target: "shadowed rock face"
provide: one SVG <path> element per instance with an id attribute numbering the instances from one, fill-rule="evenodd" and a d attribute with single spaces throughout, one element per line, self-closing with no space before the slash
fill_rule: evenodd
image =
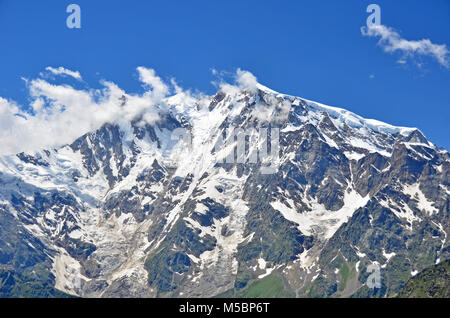
<path id="1" fill-rule="evenodd" d="M 206 110 L 182 114 L 166 113 L 154 125 L 142 124 L 139 119 L 126 125 L 105 124 L 101 129 L 84 135 L 68 146 L 58 149 L 0 158 L 0 283 L 0 295 L 20 295 L 24 283 L 45 286 L 32 295 L 57 296 L 59 290 L 69 294 L 90 297 L 209 297 L 217 295 L 245 295 L 255 282 L 271 275 L 281 276 L 286 293 L 302 297 L 382 297 L 396 295 L 415 272 L 450 258 L 447 236 L 449 231 L 450 158 L 448 153 L 429 142 L 418 130 L 395 127 L 363 119 L 344 110 L 328 107 L 298 98 L 279 94 L 260 87 L 256 93 L 245 91 L 230 93 L 220 92 L 211 98 Z M 248 131 L 252 128 L 280 128 L 279 153 L 276 173 L 264 174 L 260 168 L 268 162 L 224 163 L 217 151 L 218 138 L 232 127 Z M 381 288 L 370 289 L 365 284 L 370 274 L 367 269 L 372 263 L 380 266 Z M 171 134 L 182 126 L 190 132 L 192 140 L 186 144 L 173 139 Z M 221 147 L 224 158 L 234 148 Z M 252 150 L 249 144 L 245 154 L 247 161 Z M 30 276 L 30 272 L 39 272 L 38 278 Z"/>

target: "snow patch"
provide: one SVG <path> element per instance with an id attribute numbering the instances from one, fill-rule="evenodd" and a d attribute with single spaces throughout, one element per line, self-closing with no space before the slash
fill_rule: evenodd
<path id="1" fill-rule="evenodd" d="M 366 205 L 369 200 L 369 196 L 363 197 L 351 188 L 350 192 L 345 191 L 344 200 L 344 205 L 339 211 L 328 211 L 323 205 L 316 202 L 310 202 L 313 211 L 305 212 L 299 212 L 294 208 L 290 208 L 279 201 L 271 202 L 271 206 L 282 214 L 284 218 L 297 224 L 300 231 L 304 234 L 309 236 L 318 233 L 320 238 L 327 239 L 331 238 L 333 235 L 343 223 L 347 222 L 356 210 Z"/>

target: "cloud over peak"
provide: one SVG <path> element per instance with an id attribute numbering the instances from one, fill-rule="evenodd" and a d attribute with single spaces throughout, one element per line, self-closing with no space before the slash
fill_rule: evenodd
<path id="1" fill-rule="evenodd" d="M 237 70 L 235 79 L 240 88 L 251 91 L 251 92 L 255 92 L 257 89 L 258 82 L 256 77 L 251 73 L 247 71 L 241 70 L 239 67 Z"/>
<path id="2" fill-rule="evenodd" d="M 158 120 L 163 108 L 158 107 L 163 101 L 169 92 L 169 87 L 157 76 L 153 70 L 140 67 L 138 72 L 146 90 L 143 94 L 129 94 L 112 82 L 102 81 L 103 89 L 76 89 L 69 85 L 53 84 L 42 78 L 26 80 L 29 93 L 31 100 L 30 105 L 31 111 L 26 111 L 14 102 L 0 97 L 0 154 L 13 154 L 25 151 L 29 151 L 62 146 L 70 143 L 84 134 L 99 128 L 106 123 L 112 123 L 129 125 L 130 121 L 140 118 L 147 123 L 151 124 Z"/>
<path id="3" fill-rule="evenodd" d="M 201 94 L 193 94 L 188 90 L 183 90 L 173 78 L 168 84 L 157 76 L 155 71 L 141 66 L 137 68 L 139 79 L 145 89 L 142 94 L 128 93 L 112 82 L 104 80 L 100 82 L 103 87 L 99 89 L 77 89 L 70 85 L 50 83 L 43 73 L 37 79 L 25 80 L 30 98 L 30 106 L 25 108 L 11 100 L 0 97 L 0 155 L 6 155 L 59 147 L 71 143 L 82 135 L 95 130 L 107 123 L 117 124 L 125 130 L 133 120 L 140 120 L 139 124 L 153 124 L 159 120 L 162 114 L 175 107 L 174 111 L 181 112 L 189 111 L 188 108 L 197 103 L 203 103 L 211 97 Z M 238 69 L 233 75 L 234 85 L 221 82 L 220 87 L 226 90 L 236 92 L 243 89 L 253 91 L 257 89 L 257 79 L 249 72 Z M 49 67 L 45 69 L 56 75 L 68 75 L 81 80 L 81 74 L 61 67 L 56 69 Z"/>

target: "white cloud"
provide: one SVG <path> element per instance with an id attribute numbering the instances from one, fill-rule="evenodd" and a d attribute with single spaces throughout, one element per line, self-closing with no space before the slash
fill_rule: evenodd
<path id="1" fill-rule="evenodd" d="M 13 154 L 21 152 L 56 147 L 71 143 L 77 138 L 88 132 L 99 128 L 106 123 L 127 124 L 131 121 L 140 118 L 145 122 L 151 124 L 158 120 L 161 113 L 167 111 L 163 104 L 170 90 L 152 70 L 141 67 L 138 70 L 141 80 L 147 89 L 142 95 L 128 94 L 112 82 L 102 81 L 103 88 L 94 90 L 79 90 L 67 85 L 54 85 L 41 78 L 27 81 L 27 86 L 32 100 L 30 104 L 33 112 L 25 112 L 14 102 L 0 97 L 0 154 Z M 123 102 L 123 96 L 126 100 L 125 106 Z"/>
<path id="2" fill-rule="evenodd" d="M 402 57 L 398 62 L 402 64 L 406 63 L 406 57 L 412 57 L 416 55 L 430 56 L 437 60 L 438 63 L 447 68 L 450 68 L 450 60 L 449 51 L 445 44 L 433 44 L 430 39 L 414 40 L 407 40 L 401 37 L 400 34 L 391 28 L 383 25 L 373 25 L 369 27 L 362 27 L 361 32 L 363 36 L 375 37 L 379 37 L 380 39 L 378 43 L 383 49 L 386 52 L 392 53 L 397 51 L 403 53 Z"/>
<path id="3" fill-rule="evenodd" d="M 194 108 L 200 111 L 207 109 L 209 97 L 199 93 L 194 94 L 181 88 L 173 78 L 168 85 L 153 70 L 138 66 L 137 71 L 139 78 L 145 90 L 142 94 L 132 94 L 126 92 L 114 83 L 107 81 L 102 81 L 102 89 L 78 89 L 66 84 L 55 84 L 46 79 L 44 74 L 35 79 L 25 80 L 31 100 L 29 104 L 31 111 L 24 111 L 22 107 L 13 101 L 0 97 L 0 155 L 28 152 L 44 149 L 56 148 L 71 143 L 85 133 L 98 129 L 107 122 L 120 125 L 124 131 L 129 128 L 130 121 L 140 120 L 140 124 L 153 124 L 160 119 L 160 115 L 171 109 L 189 115 Z M 255 92 L 258 88 L 256 77 L 249 72 L 238 69 L 232 76 L 234 83 L 230 84 L 221 81 L 220 88 L 224 91 L 231 94 L 237 93 L 243 90 Z M 258 115 L 267 119 L 276 111 L 266 106 Z M 283 115 L 289 105 L 281 105 L 276 112 Z"/>
<path id="4" fill-rule="evenodd" d="M 137 69 L 139 74 L 139 78 L 141 82 L 145 84 L 148 87 L 153 89 L 152 94 L 154 97 L 161 98 L 167 95 L 169 91 L 169 89 L 167 85 L 163 83 L 163 81 L 158 77 L 153 69 L 148 69 L 144 67 L 138 67 Z"/>
<path id="5" fill-rule="evenodd" d="M 242 70 L 238 68 L 235 73 L 232 73 L 224 71 L 218 71 L 215 69 L 211 69 L 212 74 L 218 78 L 218 82 L 213 80 L 212 84 L 217 87 L 223 92 L 227 94 L 233 95 L 238 93 L 242 90 L 251 91 L 249 92 L 256 93 L 258 86 L 258 82 L 256 77 L 252 73 L 248 71 Z M 231 84 L 225 81 L 224 78 L 230 78 L 230 76 L 235 83 Z"/>
<path id="6" fill-rule="evenodd" d="M 74 78 L 81 81 L 82 79 L 81 74 L 77 71 L 72 71 L 68 69 L 63 68 L 63 67 L 56 68 L 50 67 L 48 67 L 45 69 L 55 75 L 66 75 Z"/>
<path id="7" fill-rule="evenodd" d="M 244 71 L 239 68 L 238 67 L 236 74 L 236 81 L 240 88 L 254 92 L 257 90 L 257 86 L 258 82 L 256 77 L 251 73 L 247 71 Z"/>

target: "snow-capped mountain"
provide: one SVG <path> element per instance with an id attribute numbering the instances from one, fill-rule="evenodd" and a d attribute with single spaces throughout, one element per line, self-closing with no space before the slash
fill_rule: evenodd
<path id="1" fill-rule="evenodd" d="M 282 284 L 283 294 L 301 297 L 390 296 L 398 292 L 412 275 L 429 266 L 449 258 L 450 159 L 448 151 L 439 148 L 427 140 L 419 130 L 392 126 L 378 121 L 365 119 L 345 110 L 278 93 L 259 84 L 248 88 L 223 88 L 214 96 L 197 98 L 184 96 L 180 93 L 166 99 L 155 124 L 148 124 L 139 117 L 127 122 L 109 123 L 60 148 L 0 157 L 0 294 L 24 294 L 23 283 L 31 284 L 38 295 L 57 295 L 58 291 L 85 297 L 210 297 L 219 295 L 240 296 L 250 290 L 255 282 L 270 278 Z M 268 151 L 279 150 L 275 155 L 266 160 L 251 161 L 255 148 L 250 142 L 241 155 L 236 149 L 238 141 L 228 134 L 230 127 L 248 133 L 263 129 L 279 132 L 279 148 L 267 143 Z M 381 272 L 381 288 L 370 289 L 366 284 L 370 264 L 379 265 Z M 264 169 L 273 164 L 277 167 L 272 173 L 264 173 Z M 124 96 L 116 101 L 126 107 L 128 99 Z"/>

